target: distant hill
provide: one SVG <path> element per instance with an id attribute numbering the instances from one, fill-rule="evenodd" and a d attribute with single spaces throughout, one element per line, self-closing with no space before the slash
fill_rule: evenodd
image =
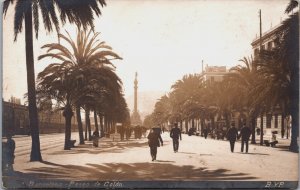
<path id="1" fill-rule="evenodd" d="M 138 92 L 138 110 L 140 114 L 142 120 L 144 120 L 145 116 L 152 113 L 154 109 L 155 104 L 161 96 L 165 95 L 165 92 L 159 91 L 140 91 L 142 92 Z M 134 96 L 133 94 L 126 97 L 126 101 L 130 110 L 130 112 L 131 114 L 134 108 Z"/>

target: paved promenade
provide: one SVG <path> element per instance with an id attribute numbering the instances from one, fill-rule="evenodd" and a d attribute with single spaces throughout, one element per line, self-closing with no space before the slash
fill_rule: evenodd
<path id="1" fill-rule="evenodd" d="M 286 145 L 289 143 L 287 139 L 279 139 L 279 144 L 277 148 L 274 148 L 250 144 L 249 153 L 247 154 L 240 152 L 240 143 L 236 142 L 235 153 L 229 152 L 229 143 L 225 141 L 209 139 L 204 139 L 203 137 L 183 135 L 183 139 L 180 143 L 179 152 L 175 154 L 172 149 L 172 142 L 167 132 L 161 135 L 165 143 L 163 147 L 158 148 L 158 152 L 157 161 L 151 162 L 150 153 L 146 138 L 121 142 L 117 140 L 114 141 L 110 138 L 102 138 L 100 141 L 100 146 L 95 149 L 89 141 L 84 145 L 77 145 L 69 151 L 63 150 L 64 134 L 59 134 L 41 135 L 41 143 L 42 155 L 44 162 L 29 162 L 29 157 L 31 142 L 30 137 L 24 136 L 15 138 L 16 144 L 16 157 L 14 166 L 15 172 L 14 177 L 19 178 L 29 178 L 71 180 L 165 180 L 209 180 L 276 181 L 296 181 L 298 177 L 298 154 L 287 151 Z M 78 140 L 78 133 L 73 133 L 72 138 Z"/>

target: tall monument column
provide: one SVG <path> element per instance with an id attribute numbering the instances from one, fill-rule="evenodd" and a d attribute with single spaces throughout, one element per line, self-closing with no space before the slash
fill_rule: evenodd
<path id="1" fill-rule="evenodd" d="M 137 90 L 138 86 L 136 85 L 138 85 L 137 76 L 137 72 L 135 73 L 134 88 L 134 112 L 137 112 Z"/>
<path id="2" fill-rule="evenodd" d="M 135 126 L 137 125 L 141 125 L 142 123 L 138 110 L 137 105 L 138 98 L 137 94 L 138 84 L 137 76 L 137 72 L 135 73 L 134 88 L 134 107 L 133 112 L 131 116 L 131 124 Z"/>

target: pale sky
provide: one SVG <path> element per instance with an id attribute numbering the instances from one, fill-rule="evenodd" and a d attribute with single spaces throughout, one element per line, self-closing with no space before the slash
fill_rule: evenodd
<path id="1" fill-rule="evenodd" d="M 114 52 L 118 53 L 124 59 L 120 61 L 115 61 L 116 71 L 124 83 L 124 91 L 126 96 L 133 94 L 134 73 L 138 71 L 139 91 L 161 91 L 166 92 L 170 91 L 170 86 L 177 80 L 182 78 L 184 74 L 201 72 L 201 60 L 204 60 L 204 64 L 219 66 L 223 65 L 229 68 L 238 64 L 238 60 L 253 53 L 251 46 L 252 41 L 259 33 L 259 23 L 258 10 L 262 9 L 263 32 L 280 23 L 281 18 L 285 18 L 284 10 L 289 0 L 196 0 L 107 0 L 107 6 L 102 9 L 103 15 L 95 20 L 95 31 L 101 32 L 100 39 L 113 47 Z M 3 22 L 3 94 L 4 100 L 8 100 L 11 96 L 22 97 L 27 90 L 26 77 L 24 33 L 20 34 L 17 42 L 13 42 L 13 14 L 14 8 L 11 6 Z M 35 70 L 36 74 L 44 69 L 49 62 L 47 60 L 37 61 L 37 57 L 46 52 L 39 48 L 46 43 L 57 42 L 57 36 L 55 32 L 47 35 L 42 28 L 44 24 L 40 23 L 39 40 L 34 42 Z M 61 31 L 67 30 L 75 35 L 74 28 L 67 25 Z"/>

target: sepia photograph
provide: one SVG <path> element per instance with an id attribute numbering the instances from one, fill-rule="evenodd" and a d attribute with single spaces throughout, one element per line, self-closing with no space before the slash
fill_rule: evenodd
<path id="1" fill-rule="evenodd" d="M 1 96 L 1 132 L 2 136 L 1 157 L 1 189 L 294 189 L 298 189 L 299 173 L 299 2 L 294 0 L 5 0 L 1 0 Z"/>

